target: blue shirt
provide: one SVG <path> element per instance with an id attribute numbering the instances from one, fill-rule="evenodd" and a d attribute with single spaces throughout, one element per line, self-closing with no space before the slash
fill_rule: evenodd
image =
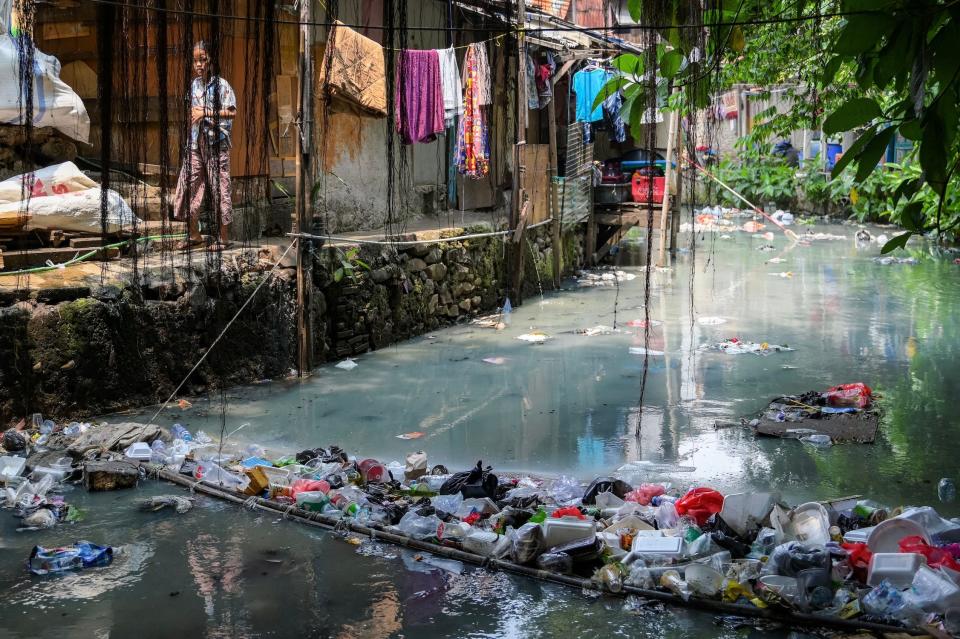
<path id="1" fill-rule="evenodd" d="M 573 90 L 576 95 L 576 121 L 594 122 L 602 119 L 602 106 L 598 105 L 596 109 L 590 110 L 601 89 L 611 77 L 609 73 L 602 69 L 578 71 L 573 77 Z"/>
<path id="2" fill-rule="evenodd" d="M 201 78 L 195 78 L 192 83 L 190 93 L 191 107 L 201 107 L 214 110 L 236 109 L 236 97 L 234 91 L 227 81 L 217 76 L 212 76 L 205 86 Z M 215 133 L 213 139 L 206 140 L 211 144 L 222 144 L 230 148 L 233 118 L 208 118 L 201 120 L 205 130 L 213 129 L 219 125 L 219 132 Z M 197 149 L 200 132 L 200 123 L 191 125 L 191 148 Z M 219 88 L 219 100 L 215 99 Z"/>

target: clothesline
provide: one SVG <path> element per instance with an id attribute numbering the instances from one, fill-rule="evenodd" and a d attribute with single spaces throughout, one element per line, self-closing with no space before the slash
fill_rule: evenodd
<path id="1" fill-rule="evenodd" d="M 490 38 L 463 45 L 452 47 L 431 47 L 425 50 L 433 49 L 444 50 L 452 49 L 457 50 L 461 50 L 466 49 L 475 44 L 485 44 L 493 41 L 497 47 L 502 46 L 502 42 L 507 34 L 502 34 Z M 410 47 L 396 48 L 383 46 L 382 49 L 397 52 L 407 51 L 412 49 Z"/>

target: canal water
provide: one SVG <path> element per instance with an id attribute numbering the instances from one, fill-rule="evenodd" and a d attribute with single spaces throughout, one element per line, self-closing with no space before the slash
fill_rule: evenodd
<path id="1" fill-rule="evenodd" d="M 696 247 L 680 252 L 672 269 L 652 272 L 650 295 L 645 297 L 639 244 L 628 244 L 617 259 L 628 278 L 615 286 L 579 286 L 571 278 L 560 293 L 531 297 L 506 317 L 507 328 L 500 331 L 475 325 L 455 326 L 358 358 L 352 371 L 324 365 L 308 381 L 275 381 L 192 399 L 192 408 L 163 410 L 158 421 L 216 435 L 230 432 L 229 445 L 257 444 L 279 453 L 336 443 L 356 455 L 390 462 L 418 449 L 453 470 L 466 469 L 480 459 L 502 472 L 573 476 L 585 481 L 632 463 L 639 479 L 671 480 L 676 487 L 710 486 L 725 492 L 777 489 L 789 503 L 860 494 L 890 505 L 931 504 L 947 517 L 960 515 L 958 504 L 938 502 L 937 481 L 958 474 L 954 451 L 960 428 L 954 395 L 960 386 L 959 265 L 914 248 L 919 264 L 880 264 L 878 246 L 856 247 L 851 226 L 819 225 L 812 231 L 841 237 L 792 246 L 779 233 L 773 241 L 742 233 L 697 235 Z M 0 590 L 5 594 L 0 637 L 111 637 L 505 637 L 588 636 L 703 637 L 791 636 L 791 629 L 743 627 L 712 615 L 587 595 L 573 589 L 457 565 L 432 565 L 394 547 L 368 542 L 356 547 L 324 532 L 201 497 L 188 515 L 137 513 L 133 499 L 182 489 L 148 481 L 134 491 L 90 495 L 80 488 L 66 488 L 66 501 L 86 512 L 84 521 L 43 532 L 16 532 L 16 519 L 0 517 Z M 876 443 L 817 449 L 794 440 L 756 439 L 746 428 L 714 426 L 761 410 L 771 397 L 863 380 L 878 392 L 885 414 Z M 23 566 L 33 544 L 55 546 L 78 539 L 119 546 L 113 565 L 49 579 L 30 576 Z M 794 352 L 728 355 L 703 348 L 727 337 L 788 345 Z M 642 412 L 639 408 L 645 347 L 651 350 Z M 552 337 L 541 345 L 516 339 L 536 331 Z M 648 345 L 639 324 L 648 311 L 653 324 Z M 599 325 L 616 330 L 590 336 L 582 331 Z M 422 432 L 415 440 L 397 436 Z"/>

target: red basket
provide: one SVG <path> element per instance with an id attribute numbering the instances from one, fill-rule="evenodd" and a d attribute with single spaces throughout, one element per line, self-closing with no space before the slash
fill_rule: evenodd
<path id="1" fill-rule="evenodd" d="M 662 203 L 664 195 L 665 185 L 665 177 L 651 177 L 642 175 L 638 172 L 634 172 L 631 182 L 631 194 L 634 202 L 649 203 Z M 651 179 L 653 182 L 653 197 L 652 202 L 648 200 L 650 186 L 648 185 Z"/>

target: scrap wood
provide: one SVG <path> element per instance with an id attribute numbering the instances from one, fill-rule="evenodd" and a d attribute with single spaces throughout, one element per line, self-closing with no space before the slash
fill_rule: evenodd
<path id="1" fill-rule="evenodd" d="M 98 451 L 120 450 L 138 442 L 145 442 L 149 443 L 161 436 L 161 431 L 158 426 L 151 424 L 144 424 L 133 422 L 124 422 L 116 424 L 110 424 L 100 428 L 90 429 L 83 433 L 68 447 L 67 452 L 74 457 L 82 457 L 92 451 Z"/>

